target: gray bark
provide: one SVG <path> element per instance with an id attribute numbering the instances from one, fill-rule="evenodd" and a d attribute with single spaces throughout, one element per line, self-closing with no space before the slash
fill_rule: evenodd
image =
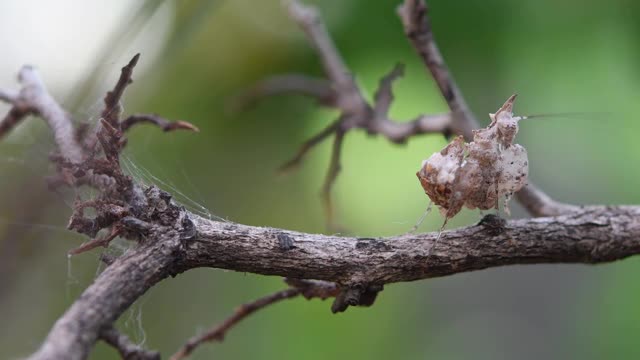
<path id="1" fill-rule="evenodd" d="M 107 328 L 144 292 L 160 280 L 197 267 L 211 267 L 259 274 L 331 281 L 345 286 L 378 285 L 436 277 L 512 264 L 557 263 L 601 263 L 621 259 L 640 253 L 640 206 L 590 206 L 565 216 L 504 221 L 492 216 L 486 217 L 479 224 L 443 233 L 427 262 L 427 257 L 438 234 L 430 233 L 383 238 L 360 238 L 331 236 L 213 221 L 188 213 L 196 229 L 186 227 L 184 232 L 171 231 L 141 243 L 113 262 L 56 323 L 41 347 L 30 359 L 85 359 L 103 329 Z"/>

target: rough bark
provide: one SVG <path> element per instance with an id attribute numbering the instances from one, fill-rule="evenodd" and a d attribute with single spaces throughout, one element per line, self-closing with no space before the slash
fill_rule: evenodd
<path id="1" fill-rule="evenodd" d="M 286 276 L 292 278 L 326 280 L 348 287 L 378 285 L 436 277 L 513 264 L 556 263 L 603 263 L 621 259 L 640 253 L 640 206 L 591 206 L 566 216 L 505 221 L 491 215 L 484 218 L 479 224 L 443 233 L 427 264 L 427 255 L 437 235 L 432 233 L 383 238 L 356 238 L 303 233 L 279 229 L 212 221 L 193 214 L 186 214 L 195 225 L 195 237 L 173 232 L 141 244 L 113 262 L 56 323 L 41 348 L 29 359 L 85 359 L 102 329 L 107 328 L 145 291 L 162 279 L 197 267 L 211 267 L 267 275 Z"/>

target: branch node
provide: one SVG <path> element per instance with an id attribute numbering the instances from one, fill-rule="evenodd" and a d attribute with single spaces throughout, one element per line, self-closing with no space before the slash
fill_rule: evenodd
<path id="1" fill-rule="evenodd" d="M 123 360 L 160 360 L 161 358 L 160 353 L 156 351 L 145 350 L 131 341 L 127 336 L 121 333 L 112 326 L 100 332 L 100 338 L 108 344 L 115 348 L 119 353 Z"/>

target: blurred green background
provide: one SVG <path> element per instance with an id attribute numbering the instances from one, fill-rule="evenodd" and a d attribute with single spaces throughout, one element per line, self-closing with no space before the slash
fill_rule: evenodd
<path id="1" fill-rule="evenodd" d="M 316 55 L 276 0 L 104 2 L 63 0 L 55 3 L 42 1 L 4 2 L 0 7 L 0 48 L 5 49 L 0 66 L 0 87 L 15 87 L 14 75 L 24 62 L 37 64 L 52 91 L 78 120 L 97 121 L 104 91 L 114 84 L 120 68 L 136 51 L 143 54 L 124 102 L 125 113 L 152 112 L 194 123 L 202 132 L 165 134 L 153 127 L 134 128 L 123 164 L 138 180 L 163 186 L 194 211 L 252 225 L 280 227 L 309 232 L 325 232 L 319 193 L 329 158 L 329 141 L 313 150 L 298 171 L 286 177 L 275 176 L 275 169 L 294 154 L 299 144 L 329 123 L 337 114 L 299 96 L 268 98 L 245 112 L 229 112 L 230 100 L 243 89 L 267 75 L 296 72 L 322 76 Z M 446 60 L 474 112 L 485 122 L 512 92 L 520 93 L 515 113 L 591 112 L 583 117 L 540 119 L 522 123 L 518 141 L 529 150 L 531 179 L 559 200 L 581 204 L 640 203 L 636 185 L 640 176 L 637 114 L 640 110 L 640 3 L 632 0 L 600 1 L 430 0 L 435 35 Z M 201 346 L 192 359 L 326 359 L 436 358 L 441 359 L 637 358 L 640 354 L 637 337 L 640 326 L 640 260 L 632 259 L 601 266 L 562 265 L 516 266 L 386 287 L 373 308 L 353 308 L 341 315 L 331 315 L 329 301 L 290 300 L 256 314 L 229 333 L 224 343 Z M 74 195 L 48 193 L 42 177 L 53 172 L 45 159 L 53 144 L 43 121 L 28 119 L 0 143 L 0 358 L 19 359 L 35 350 L 53 323 L 100 271 L 97 251 L 68 259 L 66 252 L 86 239 L 65 229 Z M 405 233 L 422 213 L 427 200 L 415 176 L 421 161 L 446 143 L 441 135 L 412 138 L 406 146 L 393 145 L 382 139 L 355 132 L 346 136 L 342 171 L 334 191 L 339 221 L 360 237 Z M 407 64 L 406 77 L 396 82 L 392 117 L 399 119 L 446 111 L 446 105 L 404 35 L 394 9 L 400 1 L 317 1 L 339 50 L 370 98 L 379 80 L 397 61 Z M 166 358 L 190 337 L 225 318 L 238 305 L 284 287 L 280 279 L 200 268 L 160 283 L 123 315 L 118 327 Z M 478 212 L 465 212 L 449 224 L 449 229 L 480 220 Z M 91 359 L 115 359 L 115 351 L 99 343 Z M 436 231 L 443 219 L 432 213 L 421 230 Z M 109 252 L 122 252 L 129 244 L 123 241 L 113 244 Z M 514 217 L 527 216 L 515 205 Z"/>

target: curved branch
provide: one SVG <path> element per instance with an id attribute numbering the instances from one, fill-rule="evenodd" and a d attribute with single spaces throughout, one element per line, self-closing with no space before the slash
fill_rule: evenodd
<path id="1" fill-rule="evenodd" d="M 19 93 L 9 90 L 3 90 L 0 99 L 11 103 L 13 107 L 0 124 L 0 137 L 7 133 L 21 120 L 27 115 L 31 113 L 37 114 L 44 119 L 51 129 L 60 153 L 72 163 L 77 164 L 83 160 L 83 149 L 76 140 L 75 133 L 71 118 L 48 92 L 37 70 L 31 66 L 23 66 L 19 73 L 18 78 L 23 86 Z"/>
<path id="2" fill-rule="evenodd" d="M 135 125 L 146 123 L 154 125 L 167 132 L 178 130 L 187 130 L 197 132 L 200 130 L 194 125 L 188 122 L 180 120 L 175 121 L 171 121 L 155 114 L 134 114 L 121 121 L 120 125 L 121 131 L 127 131 Z"/>
<path id="3" fill-rule="evenodd" d="M 164 278 L 176 274 L 174 263 L 179 255 L 180 243 L 179 238 L 175 232 L 169 232 L 163 237 L 159 237 L 152 243 L 146 244 L 124 254 L 105 269 L 64 314 L 56 322 L 39 350 L 28 359 L 62 359 L 75 360 L 86 359 L 103 329 L 108 329 L 118 317 L 151 287 Z"/>
<path id="4" fill-rule="evenodd" d="M 331 83 L 325 79 L 315 78 L 309 76 L 297 74 L 284 74 L 271 76 L 256 83 L 241 92 L 231 103 L 230 110 L 235 111 L 248 108 L 262 98 L 271 96 L 291 93 L 305 95 L 316 99 L 320 104 L 328 106 L 335 106 L 336 102 L 336 95 L 331 86 Z"/>
<path id="5" fill-rule="evenodd" d="M 488 216 L 476 225 L 444 232 L 427 263 L 427 257 L 438 233 L 430 233 L 383 238 L 354 238 L 301 233 L 284 230 L 214 222 L 200 218 L 193 218 L 198 234 L 189 244 L 182 267 L 186 269 L 199 266 L 213 267 L 252 273 L 329 281 L 341 284 L 383 284 L 424 279 L 512 264 L 535 263 L 593 263 L 613 261 L 640 253 L 640 206 L 592 206 L 582 208 L 579 212 L 565 216 L 514 220 L 506 222 L 494 216 Z M 292 248 L 283 252 L 278 242 L 279 235 L 292 239 Z"/>
<path id="6" fill-rule="evenodd" d="M 384 238 L 355 238 L 302 233 L 286 230 L 217 222 L 186 213 L 195 225 L 196 236 L 188 239 L 174 231 L 131 250 L 108 267 L 56 323 L 41 348 L 29 359 L 85 359 L 103 328 L 109 327 L 116 318 L 149 288 L 162 279 L 193 268 L 212 267 L 251 273 L 330 281 L 352 288 L 438 277 L 488 268 L 514 264 L 553 263 L 597 263 L 614 261 L 640 253 L 640 206 L 593 206 L 583 208 L 577 213 L 558 217 L 515 220 L 505 222 L 493 216 L 486 217 L 479 224 L 443 233 L 427 264 L 427 258 L 437 234 L 431 233 Z M 289 246 L 282 247 L 282 237 L 287 237 Z"/>
<path id="7" fill-rule="evenodd" d="M 330 297 L 336 297 L 339 293 L 339 289 L 335 284 L 326 282 L 318 281 L 290 279 L 284 279 L 291 287 L 260 298 L 252 302 L 241 305 L 234 313 L 220 324 L 200 335 L 195 336 L 187 341 L 169 360 L 180 360 L 188 356 L 199 346 L 206 342 L 223 341 L 226 333 L 244 319 L 256 312 L 280 301 L 293 298 L 302 295 L 306 300 L 317 298 L 324 300 Z"/>

